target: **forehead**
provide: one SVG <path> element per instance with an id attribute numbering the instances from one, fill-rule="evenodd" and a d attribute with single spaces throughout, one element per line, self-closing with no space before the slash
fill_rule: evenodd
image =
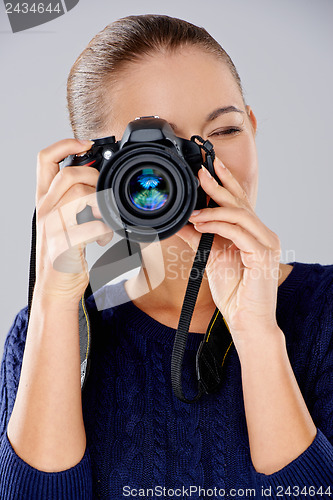
<path id="1" fill-rule="evenodd" d="M 110 117 L 112 117 L 112 128 L 124 130 L 128 122 L 139 116 L 157 115 L 182 128 L 190 123 L 197 127 L 207 114 L 220 107 L 233 105 L 244 108 L 243 100 L 237 84 L 226 63 L 216 57 L 201 50 L 193 48 L 182 50 L 172 54 L 156 54 L 152 56 L 148 56 L 136 63 L 131 63 L 122 73 L 110 91 Z"/>

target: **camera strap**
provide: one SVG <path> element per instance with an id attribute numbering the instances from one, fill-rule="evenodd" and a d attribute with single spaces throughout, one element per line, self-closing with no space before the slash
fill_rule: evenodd
<path id="1" fill-rule="evenodd" d="M 33 213 L 32 224 L 32 232 L 31 241 L 30 258 L 29 277 L 28 292 L 28 318 L 29 320 L 31 310 L 32 300 L 35 283 L 36 269 L 36 208 Z"/>
<path id="2" fill-rule="evenodd" d="M 217 307 L 212 317 L 205 335 L 200 345 L 196 355 L 196 373 L 198 384 L 198 388 L 196 396 L 190 399 L 184 395 L 182 385 L 182 366 L 189 332 L 189 328 L 193 313 L 209 254 L 214 238 L 214 234 L 207 233 L 202 235 L 192 267 L 186 291 L 174 342 L 171 360 L 171 380 L 174 393 L 179 400 L 186 403 L 191 403 L 195 402 L 205 393 L 207 394 L 217 392 L 222 385 L 225 366 L 226 357 L 233 343 L 229 329 L 220 311 Z"/>

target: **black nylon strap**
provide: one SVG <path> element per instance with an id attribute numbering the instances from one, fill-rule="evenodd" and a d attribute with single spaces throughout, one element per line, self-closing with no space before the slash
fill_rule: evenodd
<path id="1" fill-rule="evenodd" d="M 203 388 L 199 381 L 198 388 L 198 392 L 194 399 L 187 399 L 184 394 L 182 388 L 182 366 L 188 335 L 189 328 L 200 287 L 214 237 L 214 234 L 206 233 L 201 236 L 201 238 L 192 267 L 185 295 L 178 326 L 174 342 L 171 361 L 171 379 L 173 390 L 177 398 L 184 402 L 189 403 L 197 401 L 201 396 L 203 392 Z"/>
<path id="2" fill-rule="evenodd" d="M 32 235 L 31 239 L 30 262 L 29 274 L 28 297 L 28 321 L 30 317 L 33 293 L 35 284 L 36 270 L 36 210 L 35 208 L 32 220 Z"/>

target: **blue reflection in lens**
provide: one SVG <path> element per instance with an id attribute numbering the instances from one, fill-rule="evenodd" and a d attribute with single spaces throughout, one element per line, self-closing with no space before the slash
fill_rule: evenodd
<path id="1" fill-rule="evenodd" d="M 150 211 L 157 210 L 163 206 L 168 198 L 169 194 L 169 188 L 167 180 L 163 176 L 157 169 L 146 168 L 132 178 L 130 182 L 130 198 L 134 205 L 141 210 Z"/>

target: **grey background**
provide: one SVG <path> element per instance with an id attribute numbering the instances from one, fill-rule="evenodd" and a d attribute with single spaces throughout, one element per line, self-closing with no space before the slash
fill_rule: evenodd
<path id="1" fill-rule="evenodd" d="M 39 150 L 60 139 L 72 136 L 67 113 L 65 97 L 67 75 L 73 62 L 94 35 L 115 19 L 131 14 L 160 13 L 179 17 L 203 26 L 218 40 L 231 56 L 242 78 L 247 101 L 254 108 L 259 124 L 257 139 L 259 158 L 259 190 L 256 212 L 265 224 L 279 235 L 282 246 L 282 262 L 296 261 L 332 264 L 333 237 L 332 232 L 332 120 L 333 110 L 332 101 L 333 73 L 332 64 L 333 32 L 333 0 L 181 0 L 124 0 L 81 0 L 75 8 L 63 16 L 39 27 L 13 34 L 3 4 L 0 2 L 0 45 L 1 93 L 0 124 L 2 180 L 0 202 L 2 228 L 1 245 L 1 279 L 0 354 L 9 328 L 18 310 L 27 304 L 27 295 L 31 218 L 34 207 L 35 179 L 35 159 Z M 90 250 L 89 259 L 94 260 L 95 250 Z"/>

